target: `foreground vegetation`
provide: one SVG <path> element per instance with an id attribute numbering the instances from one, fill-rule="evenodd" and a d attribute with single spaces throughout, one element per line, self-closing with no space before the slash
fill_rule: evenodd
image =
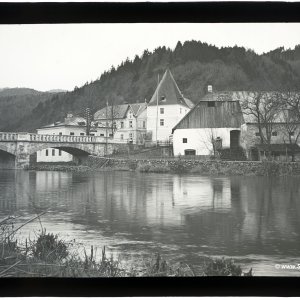
<path id="1" fill-rule="evenodd" d="M 19 242 L 16 237 L 16 233 L 25 225 L 35 220 L 40 220 L 42 213 L 15 228 L 15 217 L 8 217 L 0 222 L 0 277 L 106 277 L 151 276 L 252 276 L 252 269 L 245 273 L 240 266 L 236 264 L 230 259 L 205 257 L 199 266 L 193 266 L 183 263 L 171 263 L 162 258 L 161 254 L 156 254 L 154 258 L 140 260 L 133 263 L 123 263 L 111 255 L 108 259 L 105 247 L 102 249 L 100 257 L 97 256 L 97 249 L 92 246 L 88 254 L 84 247 L 80 247 L 75 241 L 68 242 L 51 233 L 47 233 L 42 227 L 41 233 L 37 234 L 35 240 L 26 239 L 25 242 Z"/>

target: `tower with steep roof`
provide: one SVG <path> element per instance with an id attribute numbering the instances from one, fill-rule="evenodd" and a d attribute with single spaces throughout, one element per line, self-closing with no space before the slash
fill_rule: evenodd
<path id="1" fill-rule="evenodd" d="M 148 105 L 147 110 L 147 131 L 152 133 L 152 142 L 169 142 L 172 134 L 172 129 L 190 110 L 194 106 L 192 102 L 188 99 L 184 97 L 177 84 L 170 70 L 168 68 L 164 74 L 157 87 Z"/>

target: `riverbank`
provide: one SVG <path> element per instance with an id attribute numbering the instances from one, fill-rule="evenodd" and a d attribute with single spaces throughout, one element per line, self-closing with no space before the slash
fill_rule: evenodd
<path id="1" fill-rule="evenodd" d="M 300 162 L 286 162 L 264 161 L 233 161 L 207 160 L 179 159 L 138 159 L 116 158 L 106 158 L 93 156 L 89 156 L 83 165 L 79 165 L 37 164 L 29 169 L 34 170 L 46 170 L 53 171 L 76 172 L 91 172 L 99 170 L 108 170 L 131 171 L 159 173 L 193 174 L 209 176 L 221 175 L 238 176 L 236 175 L 257 176 L 283 176 L 300 175 Z"/>
<path id="2" fill-rule="evenodd" d="M 24 243 L 20 243 L 16 236 L 17 231 L 30 222 L 38 219 L 42 214 L 24 223 L 16 229 L 12 226 L 14 223 L 14 217 L 8 217 L 0 222 L 0 245 L 1 249 L 0 264 L 0 277 L 111 277 L 134 277 L 185 276 L 252 276 L 252 268 L 247 272 L 243 272 L 242 268 L 231 259 L 203 257 L 198 265 L 191 266 L 182 262 L 176 263 L 165 260 L 159 253 L 151 258 L 145 259 L 138 258 L 133 262 L 122 262 L 118 259 L 111 257 L 107 258 L 105 247 L 101 249 L 101 254 L 97 256 L 97 247 L 92 247 L 88 250 L 74 240 L 70 241 L 66 241 L 51 233 L 47 233 L 44 228 L 39 234 L 35 233 L 36 239 L 34 240 L 26 239 Z M 78 253 L 84 253 L 84 257 Z"/>

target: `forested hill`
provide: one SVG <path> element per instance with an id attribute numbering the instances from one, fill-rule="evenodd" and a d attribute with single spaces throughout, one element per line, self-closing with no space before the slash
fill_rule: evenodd
<path id="1" fill-rule="evenodd" d="M 179 42 L 174 50 L 159 46 L 154 52 L 145 51 L 141 57 L 136 56 L 133 61 L 125 60 L 121 65 L 103 73 L 98 79 L 79 88 L 75 87 L 74 91 L 55 95 L 49 99 L 40 102 L 27 114 L 20 119 L 16 119 L 6 130 L 32 130 L 46 124 L 62 119 L 67 112 L 82 113 L 87 106 L 94 111 L 104 106 L 107 100 L 109 103 L 138 102 L 144 102 L 145 98 L 149 101 L 156 87 L 158 74 L 162 76 L 166 68 L 170 68 L 179 87 L 185 96 L 195 102 L 205 93 L 207 84 L 212 84 L 215 90 L 278 90 L 289 86 L 293 87 L 300 84 L 300 45 L 290 51 L 280 48 L 262 55 L 258 55 L 253 51 L 238 47 L 232 47 L 220 48 L 196 41 L 190 41 L 183 44 Z"/>

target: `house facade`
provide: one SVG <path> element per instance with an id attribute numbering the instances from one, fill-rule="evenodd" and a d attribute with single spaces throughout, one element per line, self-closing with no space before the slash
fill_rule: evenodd
<path id="1" fill-rule="evenodd" d="M 97 132 L 102 136 L 106 136 L 106 126 L 108 129 L 108 135 L 113 138 L 115 142 L 122 143 L 129 143 L 141 145 L 144 144 L 146 136 L 147 118 L 147 103 L 135 103 L 133 104 L 125 104 L 110 106 L 105 107 L 98 111 L 94 115 L 94 123 L 97 124 Z"/>
<path id="2" fill-rule="evenodd" d="M 173 129 L 173 151 L 175 156 L 182 155 L 197 155 L 210 156 L 215 155 L 218 150 L 223 149 L 239 149 L 241 146 L 241 128 L 244 123 L 244 121 L 239 101 L 234 101 L 220 97 L 217 93 L 209 92 L 205 97 L 198 102 L 195 106 Z"/>
<path id="3" fill-rule="evenodd" d="M 68 114 L 66 118 L 65 118 L 63 122 L 56 122 L 42 127 L 36 130 L 38 134 L 57 135 L 85 136 L 86 134 L 86 119 L 79 117 L 75 117 L 71 114 Z M 37 152 L 37 162 L 68 162 L 73 161 L 73 156 L 66 152 L 58 149 L 52 148 L 41 150 Z"/>
<path id="4" fill-rule="evenodd" d="M 148 104 L 147 111 L 147 132 L 150 139 L 153 143 L 159 142 L 168 143 L 172 138 L 172 130 L 175 125 L 188 113 L 193 106 L 193 104 L 190 100 L 185 98 L 178 87 L 172 74 L 170 70 L 167 69 L 157 87 L 151 99 Z"/>
<path id="5" fill-rule="evenodd" d="M 242 91 L 232 92 L 214 92 L 210 91 L 196 105 L 173 129 L 173 147 L 174 155 L 202 155 L 207 156 L 214 155 L 216 151 L 228 149 L 232 153 L 239 149 L 243 151 L 244 157 L 250 160 L 262 160 L 267 158 L 268 151 L 271 151 L 272 160 L 291 160 L 293 155 L 296 160 L 300 160 L 300 139 L 295 138 L 299 135 L 300 124 L 292 123 L 295 130 L 291 132 L 287 132 L 287 125 L 282 117 L 283 111 L 277 114 L 271 126 L 272 130 L 270 144 L 262 143 L 259 131 L 259 125 L 255 117 L 247 112 L 243 105 L 248 98 L 254 96 L 249 92 Z M 265 132 L 265 128 L 262 128 L 263 136 L 266 136 Z"/>

